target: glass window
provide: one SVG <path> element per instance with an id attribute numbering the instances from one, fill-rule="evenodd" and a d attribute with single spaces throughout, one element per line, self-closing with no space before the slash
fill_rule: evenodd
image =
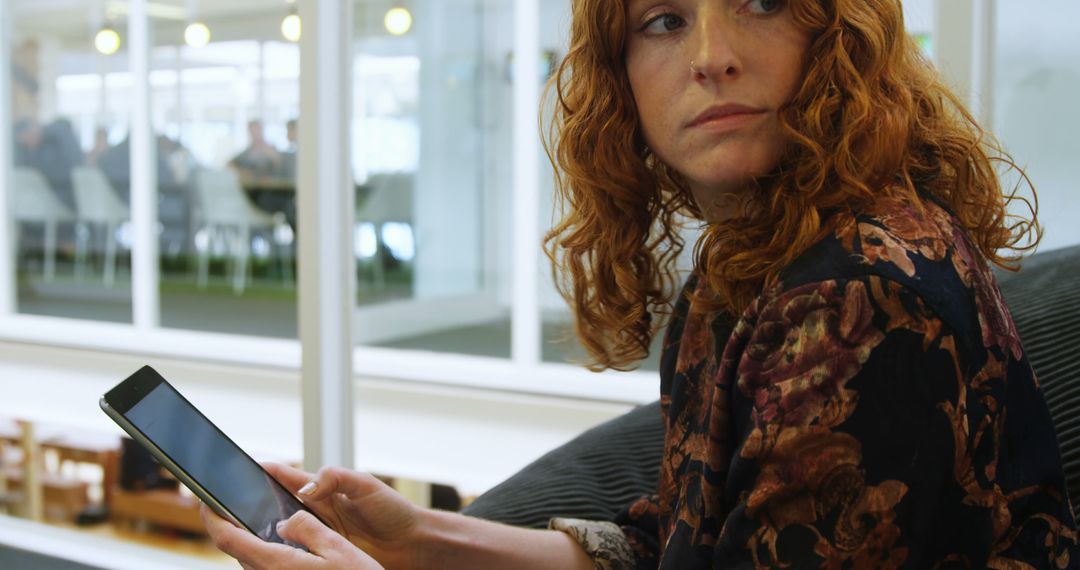
<path id="1" fill-rule="evenodd" d="M 510 354 L 510 316 L 509 297 L 511 177 L 511 80 L 508 70 L 512 40 L 512 3 L 508 0 L 440 0 L 405 2 L 356 1 L 353 74 L 354 100 L 352 167 L 356 185 L 356 220 L 353 245 L 357 267 L 356 339 L 359 344 L 507 358 Z"/>
<path id="2" fill-rule="evenodd" d="M 299 46 L 283 36 L 283 21 L 292 13 L 286 2 L 244 4 L 201 2 L 171 18 L 152 19 L 151 121 L 157 144 L 156 157 L 159 200 L 161 324 L 165 327 L 287 338 L 297 337 L 295 261 L 296 185 L 297 162 L 296 133 L 299 117 Z"/>
<path id="3" fill-rule="evenodd" d="M 554 273 L 546 255 L 540 258 L 540 281 L 539 288 L 541 319 L 541 359 L 546 362 L 560 362 L 581 363 L 586 357 L 586 351 L 575 338 L 572 317 L 567 305 L 554 286 Z M 568 50 L 570 27 L 570 1 L 562 0 L 558 2 L 540 3 L 540 37 L 541 49 L 550 54 L 552 74 Z M 540 227 L 545 234 L 556 221 L 554 171 L 545 153 L 541 159 L 541 187 Z M 553 89 L 547 90 L 546 81 L 542 92 L 543 102 L 542 130 L 546 133 L 551 122 L 557 96 Z"/>
<path id="4" fill-rule="evenodd" d="M 541 359 L 545 362 L 580 365 L 588 360 L 587 353 L 575 335 L 572 315 L 567 304 L 556 290 L 550 261 L 544 255 L 541 260 L 540 276 L 541 334 Z M 541 2 L 540 50 L 545 63 L 541 66 L 554 73 L 568 49 L 571 18 L 570 0 L 562 0 L 558 2 Z M 546 234 L 556 220 L 554 174 L 549 158 L 544 154 L 541 159 L 541 191 L 540 226 Z M 662 331 L 653 340 L 649 355 L 639 364 L 642 370 L 658 370 L 662 343 Z M 552 88 L 544 92 L 547 97 L 544 103 L 544 132 L 550 123 L 556 95 Z M 696 234 L 691 226 L 685 233 L 689 250 L 692 246 Z M 689 266 L 688 258 L 679 262 L 683 266 Z"/>
<path id="5" fill-rule="evenodd" d="M 1046 232 L 1039 250 L 1048 250 L 1080 243 L 1080 227 L 1075 223 L 1080 216 L 1080 203 L 1076 199 L 1080 186 L 1077 182 L 1075 163 L 1076 150 L 1075 133 L 1080 131 L 1080 115 L 1076 103 L 1080 85 L 1080 39 L 1074 22 L 1080 15 L 1080 5 L 1069 0 L 1048 0 L 1039 4 L 1039 11 L 1031 11 L 1030 5 L 1016 0 L 1002 0 L 997 3 L 995 58 L 993 64 L 993 124 L 996 134 L 1018 163 L 1025 168 L 1039 196 L 1039 218 Z"/>
<path id="6" fill-rule="evenodd" d="M 131 323 L 130 216 L 122 187 L 109 171 L 128 164 L 129 103 L 133 84 L 125 52 L 126 21 L 103 12 L 101 2 L 40 3 L 34 0 L 14 0 L 9 7 L 12 18 L 11 57 L 7 72 L 12 91 L 11 125 L 13 141 L 12 156 L 11 221 L 17 279 L 17 311 L 22 313 Z"/>
<path id="7" fill-rule="evenodd" d="M 936 6 L 935 0 L 902 0 L 906 31 L 916 39 L 928 59 L 933 59 L 933 41 L 932 36 L 936 19 L 934 11 Z"/>

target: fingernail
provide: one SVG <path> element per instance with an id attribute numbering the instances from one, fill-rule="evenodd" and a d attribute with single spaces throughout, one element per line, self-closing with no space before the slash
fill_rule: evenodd
<path id="1" fill-rule="evenodd" d="M 313 493 L 317 489 L 318 485 L 315 481 L 310 481 L 305 484 L 299 489 L 298 493 L 302 495 L 309 495 Z"/>
<path id="2" fill-rule="evenodd" d="M 276 525 L 276 530 L 279 537 L 282 533 L 286 525 L 286 520 L 281 520 L 283 521 L 279 521 Z"/>

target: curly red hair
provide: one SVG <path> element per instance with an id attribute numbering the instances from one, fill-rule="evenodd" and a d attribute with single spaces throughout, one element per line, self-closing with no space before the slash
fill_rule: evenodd
<path id="1" fill-rule="evenodd" d="M 905 189 L 915 201 L 931 198 L 950 210 L 988 261 L 1015 270 L 1021 254 L 1034 248 L 1042 234 L 1036 219 L 1037 207 L 1013 191 L 1002 193 L 995 162 L 1014 168 L 1030 189 L 1026 176 L 943 83 L 904 29 L 900 0 L 790 0 L 794 21 L 812 37 L 803 83 L 779 117 L 788 141 L 777 171 L 758 180 L 740 215 L 722 224 L 709 224 L 695 246 L 695 260 L 716 308 L 738 314 L 771 279 L 828 231 L 823 221 L 838 211 L 855 212 L 867 206 L 882 188 L 893 186 Z M 624 62 L 625 0 L 574 0 L 569 50 L 550 86 L 557 94 L 552 125 L 544 144 L 556 171 L 557 196 L 565 215 L 545 237 L 545 249 L 555 269 L 557 287 L 573 308 L 577 335 L 591 356 L 590 369 L 629 369 L 648 354 L 650 343 L 670 309 L 676 278 L 675 260 L 685 245 L 680 237 L 679 214 L 702 218 L 681 176 L 654 157 L 644 143 Z M 1029 206 L 1030 218 L 1009 215 L 1007 206 L 1016 199 Z"/>

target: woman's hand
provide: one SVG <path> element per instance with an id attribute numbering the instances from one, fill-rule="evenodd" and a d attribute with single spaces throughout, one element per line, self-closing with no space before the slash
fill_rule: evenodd
<path id="1" fill-rule="evenodd" d="M 335 531 L 341 537 L 385 566 L 399 568 L 416 566 L 423 555 L 417 548 L 416 536 L 419 529 L 420 510 L 391 488 L 371 475 L 337 467 L 325 467 L 315 475 L 280 464 L 264 463 L 263 467 L 288 490 L 301 498 L 305 505 L 330 526 L 327 532 Z M 299 512 L 279 532 L 289 532 L 298 517 L 307 517 Z M 311 549 L 311 545 L 301 540 L 294 540 L 300 543 Z"/>
<path id="2" fill-rule="evenodd" d="M 328 528 L 309 513 L 300 511 L 279 525 L 278 534 L 285 539 L 308 547 L 309 552 L 287 545 L 267 542 L 221 518 L 204 504 L 201 508 L 201 515 L 208 532 L 214 543 L 219 549 L 233 557 L 247 570 L 296 569 L 328 570 L 346 568 L 360 570 L 383 570 L 381 565 L 335 531 Z"/>
<path id="3" fill-rule="evenodd" d="M 594 564 L 575 540 L 563 532 L 518 528 L 448 512 L 418 508 L 371 475 L 340 468 L 324 468 L 314 475 L 279 464 L 263 464 L 264 468 L 287 489 L 297 495 L 326 525 L 303 511 L 294 515 L 277 531 L 284 539 L 307 546 L 309 553 L 284 545 L 267 543 L 221 519 L 204 506 L 203 516 L 212 537 L 219 548 L 238 559 L 247 568 L 345 568 L 367 570 L 378 568 L 437 568 L 445 570 L 484 568 L 513 568 L 517 570 L 592 569 Z"/>

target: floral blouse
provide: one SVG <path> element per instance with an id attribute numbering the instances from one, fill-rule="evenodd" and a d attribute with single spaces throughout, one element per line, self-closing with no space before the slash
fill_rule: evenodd
<path id="1" fill-rule="evenodd" d="M 554 519 L 551 525 L 576 537 L 600 568 L 701 569 L 718 568 L 1080 568 L 1076 531 L 1051 418 L 1008 311 L 986 262 L 946 211 L 927 200 L 920 206 L 898 196 L 883 197 L 874 211 L 832 218 L 833 233 L 804 253 L 736 319 L 705 312 L 684 293 L 667 332 L 661 364 L 661 403 L 667 433 L 657 495 L 636 501 L 615 523 Z M 685 293 L 699 289 L 698 279 L 690 277 Z"/>

